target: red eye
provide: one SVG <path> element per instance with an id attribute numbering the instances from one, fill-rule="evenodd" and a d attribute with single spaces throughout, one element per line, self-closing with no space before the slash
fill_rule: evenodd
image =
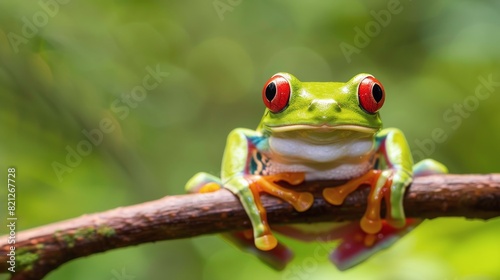
<path id="1" fill-rule="evenodd" d="M 358 90 L 358 97 L 360 105 L 366 112 L 373 114 L 377 112 L 383 105 L 385 100 L 385 92 L 383 87 L 381 83 L 375 78 L 371 76 L 367 76 L 369 77 L 364 78 L 359 85 Z"/>
<path id="2" fill-rule="evenodd" d="M 279 75 L 275 75 L 268 80 L 265 85 L 262 92 L 262 96 L 264 103 L 269 110 L 274 113 L 278 113 L 286 108 L 289 102 L 291 92 L 291 88 L 290 84 L 287 79 Z"/>

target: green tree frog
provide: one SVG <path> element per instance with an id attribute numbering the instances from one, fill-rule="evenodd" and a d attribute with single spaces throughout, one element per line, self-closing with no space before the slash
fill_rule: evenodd
<path id="1" fill-rule="evenodd" d="M 405 218 L 402 202 L 405 189 L 412 181 L 412 177 L 447 172 L 446 166 L 429 158 L 414 165 L 408 144 L 402 132 L 395 128 L 382 129 L 382 123 L 378 112 L 385 100 L 385 89 L 373 75 L 359 73 L 346 83 L 336 82 L 302 82 L 289 73 L 277 73 L 266 82 L 262 91 L 263 102 L 267 108 L 256 130 L 237 128 L 230 132 L 224 153 L 220 178 L 206 173 L 199 173 L 187 182 L 186 189 L 190 192 L 208 192 L 217 190 L 222 187 L 231 191 L 239 198 L 252 223 L 254 230 L 224 234 L 227 238 L 246 250 L 256 253 L 259 258 L 277 269 L 282 269 L 291 258 L 291 252 L 276 239 L 267 221 L 266 212 L 260 201 L 260 194 L 264 193 L 281 198 L 292 205 L 296 211 L 307 211 L 314 202 L 313 194 L 279 186 L 276 182 L 284 181 L 293 186 L 307 180 L 349 180 L 343 185 L 323 189 L 323 199 L 334 205 L 341 205 L 348 195 L 362 185 L 371 186 L 366 212 L 360 221 L 343 226 L 335 226 L 322 233 L 308 233 L 298 228 L 288 227 L 272 227 L 283 234 L 305 240 L 311 240 L 313 236 L 326 236 L 330 239 L 342 239 L 341 243 L 329 257 L 339 269 L 346 269 L 360 262 L 377 251 L 386 247 L 417 224 L 419 221 Z M 382 199 L 387 205 L 386 218 L 381 218 L 380 210 Z"/>

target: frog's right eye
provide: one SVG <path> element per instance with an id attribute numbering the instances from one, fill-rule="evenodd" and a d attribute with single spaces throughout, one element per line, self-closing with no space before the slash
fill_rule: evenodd
<path id="1" fill-rule="evenodd" d="M 385 100 L 385 92 L 383 87 L 381 83 L 377 79 L 372 76 L 366 76 L 361 82 L 358 87 L 358 99 L 361 107 L 367 112 L 371 114 L 375 114 L 383 105 Z"/>
<path id="2" fill-rule="evenodd" d="M 264 86 L 262 93 L 263 102 L 270 111 L 274 113 L 278 113 L 285 109 L 288 105 L 291 93 L 291 85 L 287 79 L 280 75 L 275 75 L 269 79 Z"/>

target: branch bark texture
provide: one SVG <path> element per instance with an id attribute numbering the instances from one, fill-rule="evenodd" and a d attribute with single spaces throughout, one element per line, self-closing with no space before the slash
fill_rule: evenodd
<path id="1" fill-rule="evenodd" d="M 251 224 L 237 198 L 225 189 L 212 193 L 169 196 L 157 200 L 136 205 L 118 208 L 101 213 L 87 214 L 80 217 L 16 233 L 15 247 L 16 259 L 16 272 L 12 274 L 11 279 L 40 279 L 48 273 L 69 260 L 113 249 L 162 240 L 177 239 L 251 228 Z M 500 173 L 486 175 L 437 175 L 415 178 L 414 182 L 407 190 L 404 201 L 405 210 L 408 217 L 432 219 L 438 217 L 463 217 L 471 219 L 488 219 L 500 216 Z M 309 223 L 315 222 L 359 220 L 365 211 L 369 188 L 362 188 L 349 195 L 342 206 L 332 206 L 321 198 L 321 189 L 345 183 L 341 181 L 319 181 L 304 183 L 296 188 L 313 192 L 315 196 L 314 204 L 308 211 L 301 213 L 295 211 L 292 206 L 276 198 L 264 195 L 262 201 L 267 210 L 270 224 Z M 13 244 L 8 244 L 8 235 L 0 236 L 0 272 L 7 272 L 10 248 Z"/>

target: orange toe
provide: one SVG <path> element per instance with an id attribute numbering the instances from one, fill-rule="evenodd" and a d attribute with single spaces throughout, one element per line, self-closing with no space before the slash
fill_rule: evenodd
<path id="1" fill-rule="evenodd" d="M 221 187 L 220 185 L 214 182 L 211 182 L 206 184 L 200 188 L 199 193 L 205 193 L 214 192 L 220 189 Z"/>
<path id="2" fill-rule="evenodd" d="M 269 234 L 270 235 L 266 235 L 259 237 L 255 238 L 255 244 L 257 248 L 264 251 L 268 251 L 273 249 L 277 246 L 278 242 L 276 238 L 273 235 Z"/>

